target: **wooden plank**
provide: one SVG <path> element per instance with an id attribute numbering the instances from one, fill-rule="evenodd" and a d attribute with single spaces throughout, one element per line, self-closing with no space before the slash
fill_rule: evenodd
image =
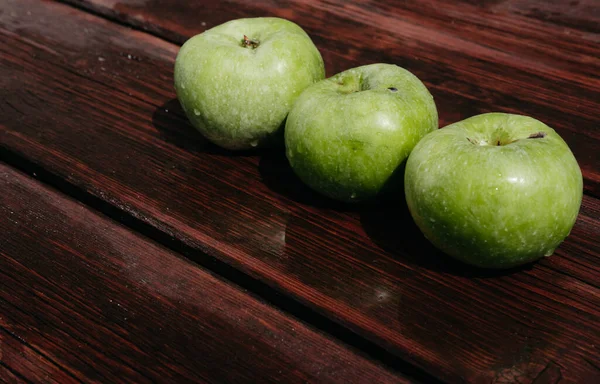
<path id="1" fill-rule="evenodd" d="M 281 291 L 434 375 L 450 382 L 499 380 L 509 376 L 527 381 L 557 369 L 566 380 L 592 380 L 598 376 L 599 292 L 598 201 L 586 196 L 582 213 L 569 240 L 559 249 L 557 257 L 545 259 L 531 268 L 497 274 L 466 269 L 442 256 L 425 242 L 403 208 L 349 206 L 334 204 L 308 191 L 295 179 L 280 152 L 266 153 L 261 156 L 233 155 L 208 145 L 185 122 L 172 99 L 172 60 L 178 48 L 165 42 L 60 5 L 30 2 L 31 19 L 24 19 L 18 7 L 11 9 L 17 16 L 0 16 L 5 48 L 1 60 L 6 92 L 0 143 L 5 152 L 25 158 L 64 180 L 164 233 L 192 255 L 202 251 Z"/>
<path id="2" fill-rule="evenodd" d="M 0 355 L 2 367 L 32 382 L 67 383 L 84 381 L 109 382 L 316 382 L 409 382 L 402 377 L 394 375 L 345 347 L 300 323 L 170 252 L 6 166 L 0 163 L 0 215 L 5 219 L 0 222 Z"/>
<path id="3" fill-rule="evenodd" d="M 531 115 L 554 127 L 570 145 L 579 161 L 586 178 L 586 191 L 600 198 L 600 139 L 595 128 L 597 124 L 597 102 L 600 98 L 600 35 L 572 30 L 563 31 L 551 25 L 518 15 L 488 11 L 477 6 L 443 1 L 409 3 L 368 1 L 357 2 L 335 1 L 324 2 L 288 1 L 276 8 L 270 0 L 221 2 L 155 1 L 148 3 L 116 3 L 110 0 L 67 0 L 69 2 L 149 31 L 179 43 L 207 28 L 233 18 L 267 15 L 290 18 L 306 28 L 323 54 L 328 74 L 332 74 L 351 67 L 376 62 L 396 63 L 409 69 L 423 80 L 431 90 L 438 106 L 441 126 L 479 113 L 499 111 Z"/>

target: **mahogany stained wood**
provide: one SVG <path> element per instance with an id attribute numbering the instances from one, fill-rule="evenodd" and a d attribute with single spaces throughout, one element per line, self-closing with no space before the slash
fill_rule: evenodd
<path id="1" fill-rule="evenodd" d="M 422 239 L 401 205 L 394 211 L 387 206 L 351 207 L 332 203 L 309 192 L 293 177 L 280 152 L 268 153 L 261 156 L 232 156 L 205 143 L 185 122 L 172 93 L 172 62 L 178 47 L 142 33 L 131 31 L 64 6 L 27 1 L 27 7 L 14 7 L 0 17 L 3 40 L 1 66 L 7 83 L 0 142 L 3 150 L 31 162 L 167 234 L 193 251 L 201 250 L 274 287 L 445 381 L 535 381 L 559 376 L 568 381 L 592 380 L 598 377 L 599 294 L 598 273 L 599 203 L 593 197 L 586 197 L 581 215 L 571 237 L 559 249 L 556 256 L 522 270 L 493 274 L 467 269 L 444 258 Z M 597 148 L 593 130 L 563 123 L 560 133 L 568 139 L 584 168 L 587 192 L 594 194 Z M 431 82 L 443 122 L 500 105 L 503 98 L 485 98 L 481 101 L 454 93 L 444 93 L 444 89 Z M 362 59 L 386 57 L 380 50 L 356 46 L 356 53 L 338 55 L 323 31 L 317 40 L 330 69 L 358 64 Z M 549 114 L 549 123 L 560 129 L 559 113 L 540 108 Z M 436 71 L 433 61 L 416 68 L 423 74 Z M 594 119 L 584 103 L 583 114 L 572 118 Z M 520 72 L 499 72 L 509 81 Z M 441 66 L 437 75 L 442 79 L 447 68 Z M 538 92 L 530 91 L 527 97 L 535 99 Z M 336 21 L 331 14 L 319 16 Z"/>
<path id="2" fill-rule="evenodd" d="M 210 1 L 158 0 L 127 3 L 108 0 L 66 0 L 72 3 L 144 29 L 178 43 L 210 27 L 237 17 L 274 16 L 288 18 L 300 24 L 311 36 L 324 56 L 328 75 L 356 66 L 378 62 L 395 63 L 408 69 L 425 82 L 436 100 L 442 126 L 479 113 L 501 111 L 534 116 L 555 128 L 573 149 L 586 178 L 586 191 L 600 198 L 600 137 L 597 131 L 597 102 L 600 98 L 600 34 L 549 25 L 534 18 L 507 12 L 517 6 L 518 1 L 494 2 L 485 7 L 442 0 L 423 2 L 338 1 L 312 2 L 292 0 L 275 5 L 269 0 L 250 1 L 236 0 L 215 2 Z M 600 24 L 600 6 L 583 2 L 573 5 L 563 1 L 563 14 L 573 14 L 573 8 L 587 14 L 588 21 Z M 543 1 L 521 1 L 519 7 L 532 7 Z"/>
<path id="3" fill-rule="evenodd" d="M 0 368 L 0 378 L 20 377 L 30 382 L 66 383 L 95 382 L 300 382 L 365 383 L 369 382 L 408 383 L 408 379 L 394 375 L 336 342 L 272 308 L 174 254 L 56 192 L 47 189 L 37 181 L 0 164 L 0 237 Z"/>
<path id="4" fill-rule="evenodd" d="M 587 32 L 600 33 L 600 4 L 594 0 L 573 0 L 569 1 L 557 0 L 538 1 L 530 0 L 508 0 L 499 2 L 492 9 L 496 11 L 506 11 L 560 26 L 563 26 Z"/>

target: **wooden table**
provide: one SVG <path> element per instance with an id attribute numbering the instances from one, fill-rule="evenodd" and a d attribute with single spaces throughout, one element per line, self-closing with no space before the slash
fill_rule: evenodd
<path id="1" fill-rule="evenodd" d="M 0 32 L 0 380 L 8 382 L 165 382 L 484 383 L 599 383 L 600 376 L 600 5 L 596 0 L 382 1 L 233 0 L 229 1 L 105 0 L 0 0 Z M 182 41 L 229 19 L 263 15 L 285 17 L 304 27 L 323 54 L 328 75 L 371 62 L 395 63 L 410 70 L 426 83 L 438 104 L 441 126 L 486 111 L 504 111 L 534 116 L 555 128 L 573 150 L 584 174 L 585 194 L 577 224 L 555 255 L 532 265 L 508 271 L 484 271 L 466 267 L 437 252 L 421 235 L 402 204 L 343 205 L 318 197 L 294 177 L 281 150 L 239 154 L 227 152 L 207 143 L 188 123 L 175 97 L 172 82 L 174 58 Z"/>

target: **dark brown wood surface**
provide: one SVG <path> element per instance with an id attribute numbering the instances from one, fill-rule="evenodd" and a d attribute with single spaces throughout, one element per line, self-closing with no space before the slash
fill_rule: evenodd
<path id="1" fill-rule="evenodd" d="M 396 383 L 409 381 L 387 371 L 328 337 L 287 316 L 175 254 L 54 191 L 50 190 L 39 182 L 0 163 L 0 230 L 2 234 L 0 253 L 0 367 L 30 382 L 53 382 L 62 384 L 81 382 L 232 382 L 329 382 L 346 383 L 355 381 Z"/>
<path id="2" fill-rule="evenodd" d="M 600 198 L 600 150 L 597 126 L 597 102 L 600 98 L 600 34 L 585 25 L 600 24 L 600 5 L 582 2 L 574 5 L 563 2 L 565 19 L 574 13 L 572 7 L 587 15 L 581 30 L 556 26 L 536 19 L 526 8 L 534 9 L 545 1 L 503 1 L 484 2 L 486 6 L 448 0 L 422 1 L 308 1 L 296 0 L 277 3 L 269 0 L 247 1 L 169 1 L 117 2 L 110 0 L 67 0 L 69 2 L 154 33 L 176 43 L 182 43 L 188 38 L 222 22 L 239 17 L 274 16 L 289 18 L 307 30 L 324 56 L 328 75 L 356 66 L 377 62 L 394 63 L 407 68 L 425 82 L 436 100 L 442 126 L 476 114 L 492 111 L 503 111 L 534 116 L 555 128 L 572 147 L 586 178 L 585 190 Z M 507 12 L 516 7 L 524 12 Z"/>
<path id="3" fill-rule="evenodd" d="M 7 1 L 0 17 L 2 89 L 0 152 L 12 165 L 30 170 L 73 195 L 90 200 L 101 209 L 212 270 L 237 269 L 251 290 L 255 283 L 267 297 L 270 289 L 284 297 L 280 302 L 298 303 L 296 314 L 311 312 L 343 327 L 337 337 L 352 339 L 353 332 L 366 341 L 365 348 L 390 364 L 403 360 L 416 367 L 418 377 L 454 382 L 592 382 L 600 378 L 600 244 L 600 185 L 598 121 L 599 54 L 595 7 L 563 22 L 558 15 L 549 20 L 527 10 L 532 1 L 485 2 L 484 6 L 450 2 L 275 2 L 71 1 L 79 6 L 117 22 L 150 31 L 154 36 L 122 26 L 65 5 L 27 0 Z M 209 145 L 188 125 L 173 95 L 171 67 L 180 42 L 196 33 L 233 17 L 275 15 L 295 20 L 309 32 L 324 55 L 329 74 L 357 65 L 380 61 L 396 63 L 414 72 L 429 86 L 437 101 L 442 125 L 483 111 L 502 110 L 533 115 L 556 128 L 574 150 L 584 173 L 586 194 L 580 217 L 570 237 L 553 256 L 527 268 L 498 273 L 467 269 L 436 252 L 419 234 L 401 202 L 359 206 L 339 205 L 311 193 L 293 176 L 282 153 L 232 154 Z"/>

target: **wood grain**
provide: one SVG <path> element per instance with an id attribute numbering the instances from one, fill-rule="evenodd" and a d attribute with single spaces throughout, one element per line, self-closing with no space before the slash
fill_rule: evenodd
<path id="1" fill-rule="evenodd" d="M 0 348 L 2 352 L 0 358 L 1 364 L 5 372 L 0 371 L 0 379 L 15 380 L 21 379 L 31 382 L 42 382 L 62 384 L 63 383 L 75 383 L 79 382 L 60 366 L 43 354 L 29 346 L 27 342 L 20 336 L 8 330 L 0 324 Z M 3 310 L 2 324 L 6 322 Z"/>
<path id="2" fill-rule="evenodd" d="M 572 234 L 555 255 L 527 268 L 500 273 L 489 273 L 465 268 L 439 254 L 422 238 L 402 205 L 346 206 L 323 199 L 306 189 L 293 175 L 280 152 L 235 155 L 210 146 L 189 127 L 172 97 L 172 66 L 177 47 L 159 39 L 105 21 L 64 6 L 27 0 L 12 5 L 0 18 L 4 99 L 0 135 L 0 148 L 14 159 L 22 158 L 69 184 L 114 206 L 128 216 L 172 238 L 189 257 L 202 252 L 245 273 L 383 347 L 392 353 L 448 382 L 518 381 L 529 382 L 558 376 L 570 382 L 598 380 L 600 284 L 598 280 L 600 224 L 599 201 L 586 195 L 580 217 Z M 581 139 L 572 145 L 584 167 L 587 193 L 595 192 L 597 143 L 590 128 L 565 127 L 560 133 Z M 476 101 L 448 91 L 446 98 L 439 102 L 443 122 L 454 118 L 451 112 L 458 104 L 460 114 L 471 114 L 479 109 L 496 108 L 495 98 Z M 386 53 L 357 45 L 355 53 L 329 57 L 328 67 L 351 65 L 368 57 L 385 57 Z M 336 21 L 333 16 L 313 12 L 315 20 Z M 509 83 L 514 72 L 501 73 Z M 583 119 L 592 117 L 584 105 Z M 449 82 L 457 74 L 449 71 Z M 329 40 L 317 40 L 321 47 Z M 419 71 L 428 72 L 429 63 Z"/>
<path id="3" fill-rule="evenodd" d="M 0 359 L 3 368 L 29 381 L 55 383 L 94 382 L 336 382 L 340 383 L 409 382 L 404 377 L 394 375 L 294 319 L 288 317 L 174 254 L 27 177 L 0 163 L 0 215 L 5 218 L 0 225 Z"/>
<path id="4" fill-rule="evenodd" d="M 506 0 L 493 7 L 493 11 L 500 12 L 507 11 L 516 14 L 525 16 L 537 20 L 591 33 L 600 33 L 600 2 L 593 0 L 572 0 L 568 1 L 558 0 L 537 1 L 533 0 Z"/>
<path id="5" fill-rule="evenodd" d="M 14 384 L 29 383 L 20 375 L 19 375 L 12 370 L 7 367 L 5 367 L 0 361 L 0 379 L 5 383 Z"/>

